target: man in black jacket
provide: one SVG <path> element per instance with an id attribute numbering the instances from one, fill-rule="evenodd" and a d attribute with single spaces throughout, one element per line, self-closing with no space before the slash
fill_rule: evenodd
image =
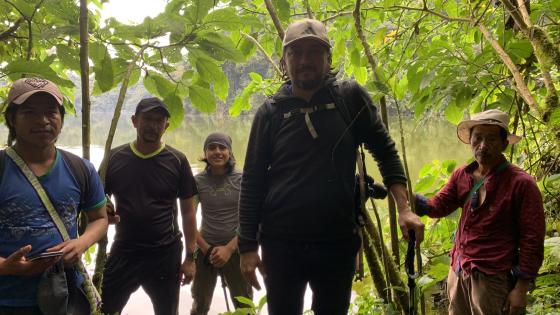
<path id="1" fill-rule="evenodd" d="M 399 212 L 399 224 L 406 239 L 410 230 L 415 230 L 419 243 L 423 236 L 423 223 L 411 211 L 407 200 L 406 179 L 396 148 L 366 91 L 353 81 L 337 81 L 331 71 L 331 48 L 325 27 L 320 21 L 305 19 L 289 25 L 284 39 L 281 65 L 288 79 L 276 94 L 267 100 L 258 110 L 252 126 L 243 174 L 240 203 L 239 249 L 241 253 L 241 269 L 250 284 L 260 289 L 255 270 L 259 268 L 265 280 L 269 313 L 286 315 L 302 313 L 304 292 L 308 283 L 314 293 L 312 307 L 315 314 L 346 314 L 349 306 L 352 279 L 355 269 L 355 257 L 360 244 L 354 211 L 354 198 L 356 149 L 362 142 L 376 159 L 385 183 L 395 198 Z M 262 252 L 262 262 L 257 252 L 260 244 Z"/>

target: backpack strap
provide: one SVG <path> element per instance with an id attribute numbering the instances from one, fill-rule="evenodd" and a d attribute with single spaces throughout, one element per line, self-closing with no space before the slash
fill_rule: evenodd
<path id="1" fill-rule="evenodd" d="M 82 158 L 74 154 L 64 150 L 58 149 L 61 154 L 61 156 L 70 168 L 72 174 L 78 182 L 80 189 L 80 205 L 83 205 L 90 190 L 90 178 L 89 171 Z"/>
<path id="2" fill-rule="evenodd" d="M 5 157 L 6 155 L 5 150 L 0 150 L 0 180 L 1 182 L 5 166 Z"/>

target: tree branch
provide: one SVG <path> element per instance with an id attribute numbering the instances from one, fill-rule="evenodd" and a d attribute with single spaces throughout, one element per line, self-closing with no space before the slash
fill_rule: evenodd
<path id="1" fill-rule="evenodd" d="M 255 38 L 248 34 L 242 31 L 240 33 L 247 39 L 251 41 L 254 45 L 255 44 L 259 51 L 264 55 L 268 62 L 272 65 L 276 72 L 281 78 L 283 75 L 277 64 L 272 60 L 271 56 L 269 56 L 265 50 Z"/>
<path id="2" fill-rule="evenodd" d="M 486 39 L 492 46 L 500 58 L 502 60 L 513 76 L 515 83 L 515 87 L 526 103 L 534 110 L 538 113 L 540 113 L 539 107 L 528 88 L 524 81 L 522 76 L 518 69 L 507 53 L 493 37 L 489 30 L 482 24 L 478 24 L 478 27 Z"/>
<path id="3" fill-rule="evenodd" d="M 271 1 L 272 0 L 264 0 L 267 9 L 272 20 L 277 31 L 281 41 L 284 39 L 284 34 L 285 36 L 284 30 L 279 19 L 275 9 Z"/>
<path id="4" fill-rule="evenodd" d="M 524 0 L 517 0 L 518 8 L 524 21 L 528 28 L 532 28 L 533 26 L 533 24 L 531 20 Z"/>
<path id="5" fill-rule="evenodd" d="M 8 38 L 14 34 L 20 26 L 21 24 L 24 20 L 23 18 L 19 18 L 14 24 L 14 25 L 9 28 L 5 31 L 0 33 L 0 41 L 2 41 Z"/>
<path id="6" fill-rule="evenodd" d="M 314 19 L 314 17 L 313 13 L 309 4 L 309 0 L 305 0 L 305 5 L 307 13 L 308 18 L 313 19 Z"/>

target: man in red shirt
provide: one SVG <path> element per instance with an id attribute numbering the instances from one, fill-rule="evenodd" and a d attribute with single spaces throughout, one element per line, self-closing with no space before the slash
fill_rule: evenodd
<path id="1" fill-rule="evenodd" d="M 457 133 L 460 140 L 470 145 L 475 161 L 454 171 L 449 181 L 441 191 L 429 200 L 417 194 L 417 211 L 433 218 L 445 217 L 461 206 L 463 210 L 455 237 L 455 243 L 451 253 L 451 266 L 448 278 L 449 314 L 522 314 L 527 304 L 527 292 L 543 261 L 545 224 L 542 197 L 534 179 L 524 171 L 508 162 L 502 152 L 511 144 L 517 143 L 521 138 L 508 132 L 509 115 L 499 110 L 489 110 L 474 115 L 472 119 L 463 121 L 458 125 Z"/>

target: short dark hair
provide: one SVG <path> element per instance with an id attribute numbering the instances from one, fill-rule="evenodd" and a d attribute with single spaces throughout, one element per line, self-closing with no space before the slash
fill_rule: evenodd
<path id="1" fill-rule="evenodd" d="M 14 121 L 18 110 L 21 106 L 20 104 L 16 104 L 12 102 L 5 107 L 4 114 L 5 123 L 8 128 L 9 132 L 8 139 L 8 144 L 9 144 L 14 140 L 16 139 L 16 134 L 15 129 L 11 124 L 12 121 Z M 57 103 L 61 117 L 62 122 L 64 121 L 65 111 L 65 110 L 64 106 L 60 105 Z"/>

